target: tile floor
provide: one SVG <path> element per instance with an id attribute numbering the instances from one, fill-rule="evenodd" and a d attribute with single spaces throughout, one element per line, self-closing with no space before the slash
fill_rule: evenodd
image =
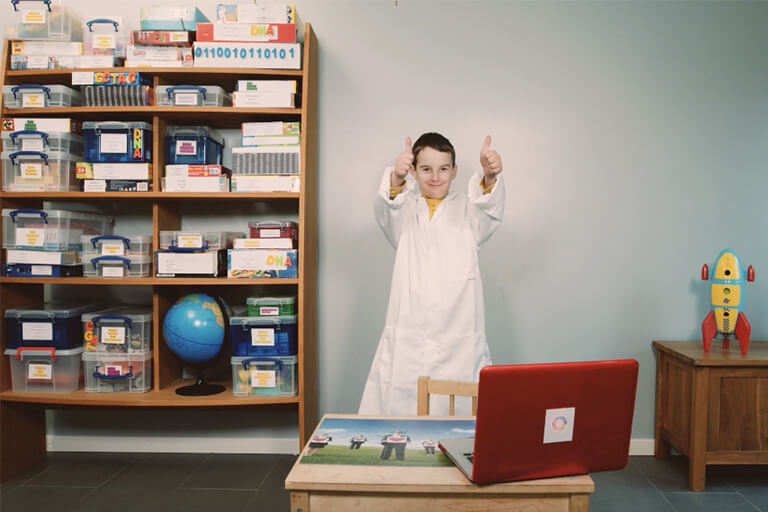
<path id="1" fill-rule="evenodd" d="M 70 511 L 159 512 L 289 511 L 289 499 L 282 483 L 296 458 L 290 455 L 51 453 L 39 465 L 0 485 L 0 508 L 1 512 L 44 511 L 66 512 Z M 592 474 L 597 489 L 590 499 L 590 511 L 595 512 L 743 512 L 768 512 L 768 466 L 715 467 L 707 471 L 707 491 L 693 493 L 687 489 L 687 459 L 676 456 L 662 462 L 649 456 L 633 456 L 625 470 Z"/>

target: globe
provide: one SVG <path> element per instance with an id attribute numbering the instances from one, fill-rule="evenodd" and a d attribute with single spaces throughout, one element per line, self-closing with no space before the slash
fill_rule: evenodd
<path id="1" fill-rule="evenodd" d="M 221 308 L 214 298 L 202 293 L 196 293 L 183 296 L 175 302 L 165 315 L 163 326 L 163 333 L 167 344 L 171 351 L 187 363 L 198 364 L 208 362 L 217 356 L 224 342 L 226 329 L 224 315 Z"/>

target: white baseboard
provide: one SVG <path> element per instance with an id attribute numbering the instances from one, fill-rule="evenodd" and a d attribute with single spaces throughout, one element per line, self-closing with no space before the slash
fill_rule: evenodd
<path id="1" fill-rule="evenodd" d="M 257 454 L 271 453 L 286 454 L 298 454 L 297 440 L 292 438 L 232 438 L 198 437 L 106 436 L 83 436 L 47 435 L 47 449 L 51 452 L 139 452 L 162 453 L 224 453 Z M 654 439 L 636 439 L 630 441 L 630 455 L 653 455 Z"/>

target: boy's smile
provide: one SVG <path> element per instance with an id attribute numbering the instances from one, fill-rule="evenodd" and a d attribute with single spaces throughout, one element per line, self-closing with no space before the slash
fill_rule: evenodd
<path id="1" fill-rule="evenodd" d="M 455 177 L 457 173 L 457 166 L 453 164 L 451 154 L 447 152 L 441 152 L 429 147 L 425 147 L 419 152 L 413 173 L 419 184 L 420 190 L 423 196 L 430 199 L 443 199 L 448 193 L 450 188 L 451 182 Z"/>

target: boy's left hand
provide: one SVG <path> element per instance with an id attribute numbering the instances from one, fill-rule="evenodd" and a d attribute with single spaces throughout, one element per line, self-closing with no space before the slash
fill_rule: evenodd
<path id="1" fill-rule="evenodd" d="M 485 179 L 486 186 L 494 183 L 498 174 L 502 172 L 502 163 L 501 158 L 495 150 L 490 149 L 491 140 L 491 136 L 486 136 L 480 155 L 480 161 Z"/>

